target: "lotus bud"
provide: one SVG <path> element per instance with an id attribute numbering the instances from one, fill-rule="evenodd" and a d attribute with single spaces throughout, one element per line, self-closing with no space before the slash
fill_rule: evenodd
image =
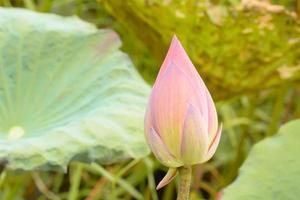
<path id="1" fill-rule="evenodd" d="M 175 176 L 178 168 L 182 166 L 189 166 L 202 163 L 207 161 L 212 157 L 215 152 L 219 142 L 221 134 L 222 126 L 218 124 L 218 119 L 215 106 L 211 96 L 208 90 L 176 36 L 174 36 L 166 57 L 162 65 L 152 90 L 145 118 L 145 135 L 149 146 L 157 159 L 164 165 L 170 168 L 167 174 L 157 187 L 160 188 L 169 183 Z"/>

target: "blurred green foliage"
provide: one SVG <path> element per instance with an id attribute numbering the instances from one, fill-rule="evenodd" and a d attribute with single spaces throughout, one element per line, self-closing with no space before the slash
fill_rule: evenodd
<path id="1" fill-rule="evenodd" d="M 129 54 L 145 79 L 151 83 L 155 77 L 166 51 L 172 35 L 176 33 L 196 65 L 201 75 L 205 80 L 212 92 L 213 98 L 219 100 L 217 106 L 220 117 L 224 124 L 224 129 L 220 145 L 214 159 L 210 162 L 203 165 L 194 167 L 193 185 L 191 195 L 191 200 L 212 199 L 221 196 L 221 191 L 237 177 L 239 168 L 247 156 L 253 144 L 276 133 L 280 125 L 292 119 L 300 117 L 300 89 L 298 81 L 300 77 L 300 33 L 299 21 L 300 5 L 299 0 L 275 0 L 271 2 L 285 7 L 275 6 L 268 1 L 264 4 L 253 4 L 254 1 L 224 0 L 203 1 L 191 0 L 180 1 L 170 0 L 131 0 L 127 1 L 109 0 L 96 1 L 92 0 L 0 0 L 0 5 L 23 7 L 43 12 L 52 12 L 64 15 L 76 15 L 95 24 L 99 27 L 113 28 L 119 32 L 123 41 L 123 50 Z M 172 183 L 161 191 L 156 192 L 154 188 L 165 169 L 150 156 L 144 159 L 129 161 L 114 165 L 105 166 L 71 163 L 67 174 L 52 172 L 18 172 L 5 171 L 1 174 L 0 181 L 1 199 L 88 199 L 139 199 L 168 200 L 175 199 L 176 184 Z"/>
<path id="2" fill-rule="evenodd" d="M 216 99 L 224 99 L 249 91 L 256 91 L 300 79 L 300 64 L 299 60 L 300 54 L 300 26 L 295 13 L 282 7 L 273 7 L 269 4 L 257 6 L 252 0 L 239 4 L 232 2 L 224 2 L 218 5 L 207 1 L 149 1 L 133 0 L 129 1 L 107 0 L 100 0 L 121 27 L 119 31 L 122 36 L 125 45 L 124 49 L 130 54 L 145 78 L 151 82 L 154 80 L 171 38 L 173 34 L 177 34 L 211 91 Z M 147 58 L 147 51 L 158 64 L 145 63 L 142 59 L 144 53 Z M 136 42 L 140 40 L 143 44 L 143 48 Z"/>

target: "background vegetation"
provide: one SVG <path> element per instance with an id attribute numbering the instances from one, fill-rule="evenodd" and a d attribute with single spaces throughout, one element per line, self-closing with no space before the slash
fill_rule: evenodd
<path id="1" fill-rule="evenodd" d="M 215 156 L 209 163 L 194 167 L 194 172 L 191 199 L 215 199 L 222 196 L 222 190 L 236 179 L 240 167 L 248 155 L 252 146 L 263 139 L 275 135 L 282 124 L 296 118 L 300 118 L 300 27 L 299 22 L 300 0 L 275 0 L 271 1 L 243 0 L 184 1 L 160 0 L 132 0 L 128 1 L 106 0 L 0 0 L 0 5 L 6 7 L 23 7 L 41 12 L 48 12 L 66 16 L 75 15 L 96 25 L 100 28 L 112 28 L 118 32 L 123 43 L 122 50 L 128 53 L 140 73 L 149 84 L 153 83 L 172 36 L 176 33 L 208 86 L 213 97 L 217 102 L 217 109 L 224 127 L 221 143 Z M 1 199 L 9 200 L 26 199 L 67 199 L 71 200 L 80 199 L 142 199 L 165 200 L 176 199 L 176 183 L 172 183 L 162 190 L 156 191 L 155 186 L 167 170 L 151 156 L 142 159 L 128 160 L 112 165 L 87 164 L 75 162 L 70 163 L 67 172 L 36 171 L 30 172 L 5 170 L 5 162 L 2 163 L 3 167 L 0 179 L 0 191 Z"/>

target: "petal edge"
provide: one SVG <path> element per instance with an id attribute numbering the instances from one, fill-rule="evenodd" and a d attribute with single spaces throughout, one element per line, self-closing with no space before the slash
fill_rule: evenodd
<path id="1" fill-rule="evenodd" d="M 177 174 L 177 168 L 169 168 L 168 172 L 167 173 L 164 177 L 159 183 L 156 188 L 156 190 L 158 190 L 170 183 L 176 176 Z"/>

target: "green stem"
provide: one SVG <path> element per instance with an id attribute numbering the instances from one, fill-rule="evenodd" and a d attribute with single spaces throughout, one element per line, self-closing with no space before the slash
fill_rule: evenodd
<path id="1" fill-rule="evenodd" d="M 80 187 L 81 175 L 83 166 L 79 163 L 75 163 L 74 166 L 73 171 L 72 169 L 70 184 L 71 184 L 69 193 L 68 200 L 74 200 L 78 199 L 79 187 Z"/>
<path id="2" fill-rule="evenodd" d="M 285 108 L 285 102 L 286 96 L 289 90 L 289 88 L 287 85 L 283 85 L 277 92 L 277 95 L 271 118 L 271 122 L 268 128 L 267 132 L 267 136 L 271 136 L 275 134 L 277 131 L 279 127 L 281 120 L 282 115 Z"/>
<path id="3" fill-rule="evenodd" d="M 179 171 L 179 177 L 180 179 L 178 191 L 177 200 L 187 200 L 189 199 L 189 195 L 191 182 L 191 176 L 192 170 L 190 166 L 183 166 L 178 169 Z"/>

